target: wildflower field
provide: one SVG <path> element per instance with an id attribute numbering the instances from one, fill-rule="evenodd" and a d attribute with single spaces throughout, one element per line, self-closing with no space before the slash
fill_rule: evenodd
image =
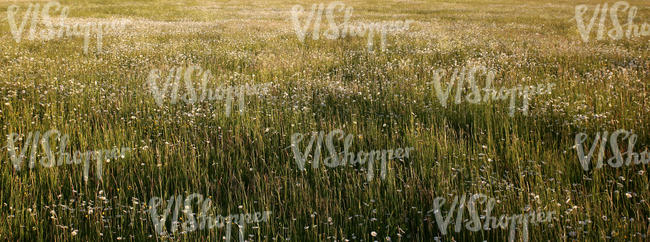
<path id="1" fill-rule="evenodd" d="M 125 0 L 0 1 L 0 172 L 0 241 L 225 241 L 604 241 L 648 241 L 650 234 L 650 153 L 650 31 L 650 2 L 645 0 L 610 1 L 604 0 L 393 0 L 332 2 L 271 0 L 220 1 Z M 394 32 L 370 34 L 372 23 L 395 22 Z M 531 223 L 515 220 L 532 211 L 545 211 L 548 218 Z M 244 214 L 264 213 L 264 219 L 245 219 Z M 469 202 L 479 193 L 484 201 Z"/>

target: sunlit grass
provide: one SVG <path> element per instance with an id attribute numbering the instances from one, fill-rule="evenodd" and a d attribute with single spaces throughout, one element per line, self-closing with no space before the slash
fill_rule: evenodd
<path id="1" fill-rule="evenodd" d="M 254 240 L 289 239 L 299 241 L 330 240 L 429 240 L 440 235 L 431 211 L 434 198 L 479 192 L 499 199 L 494 214 L 520 214 L 527 206 L 560 214 L 552 223 L 529 226 L 530 241 L 563 240 L 591 241 L 607 239 L 645 241 L 650 214 L 647 167 L 641 165 L 584 172 L 572 147 L 576 133 L 634 129 L 639 136 L 637 150 L 650 146 L 648 38 L 582 42 L 573 19 L 574 1 L 376 1 L 345 3 L 354 8 L 354 21 L 415 20 L 409 32 L 388 36 L 388 51 L 367 53 L 365 37 L 298 41 L 289 16 L 293 4 L 312 5 L 302 1 L 112 1 L 60 1 L 70 8 L 69 20 L 131 19 L 124 30 L 104 34 L 102 53 L 83 53 L 83 38 L 77 37 L 15 43 L 6 20 L 0 21 L 0 136 L 56 129 L 70 136 L 70 151 L 129 147 L 134 150 L 125 158 L 104 164 L 103 183 L 92 176 L 84 183 L 81 165 L 13 170 L 6 148 L 0 149 L 0 238 L 10 240 L 142 240 L 155 238 L 153 224 L 145 208 L 150 198 L 195 193 L 212 197 L 214 215 L 272 210 L 272 220 L 246 229 Z M 193 63 L 213 72 L 216 84 L 274 83 L 268 95 L 247 98 L 246 112 L 226 116 L 222 102 L 158 106 L 144 83 L 150 70 Z M 356 135 L 351 151 L 416 147 L 411 158 L 390 163 L 388 177 L 367 182 L 364 169 L 347 167 L 310 169 L 300 173 L 289 147 L 291 134 L 338 129 Z M 495 87 L 557 83 L 552 94 L 534 97 L 527 117 L 519 111 L 509 118 L 507 102 L 464 103 L 441 106 L 430 83 L 434 70 L 464 66 L 468 62 L 479 62 L 497 72 Z M 443 241 L 506 241 L 507 230 L 449 232 Z M 221 240 L 224 228 L 175 235 L 182 240 Z M 646 1 L 627 1 L 640 8 L 638 15 L 648 19 L 650 9 Z M 0 2 L 1 10 L 16 2 Z M 581 1 L 593 6 L 601 1 Z M 20 2 L 21 14 L 28 2 Z"/>

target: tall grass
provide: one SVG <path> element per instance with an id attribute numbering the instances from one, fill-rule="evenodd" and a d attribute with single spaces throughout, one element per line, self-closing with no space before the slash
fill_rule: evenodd
<path id="1" fill-rule="evenodd" d="M 60 1 L 70 8 L 69 20 L 130 19 L 133 24 L 120 31 L 104 34 L 102 53 L 83 54 L 81 38 L 14 42 L 6 21 L 0 22 L 0 136 L 56 129 L 70 136 L 69 151 L 130 147 L 134 150 L 125 158 L 105 163 L 103 183 L 92 176 L 84 183 L 80 165 L 14 170 L 5 147 L 0 152 L 0 238 L 7 240 L 144 240 L 165 239 L 156 236 L 146 207 L 150 198 L 199 193 L 212 198 L 214 214 L 273 211 L 269 222 L 247 227 L 246 236 L 254 240 L 318 241 L 323 240 L 430 240 L 441 235 L 431 213 L 434 198 L 481 192 L 499 200 L 493 214 L 518 214 L 528 208 L 560 213 L 553 222 L 529 227 L 530 240 L 594 241 L 608 239 L 638 241 L 647 240 L 650 215 L 647 165 L 583 171 L 573 148 L 576 133 L 634 129 L 639 136 L 637 149 L 650 146 L 648 38 L 582 42 L 572 19 L 576 3 L 569 1 L 357 1 L 345 4 L 354 7 L 353 21 L 416 20 L 408 32 L 388 37 L 388 52 L 366 52 L 366 38 L 327 39 L 298 41 L 289 18 L 291 6 L 297 3 L 309 8 L 312 3 L 295 1 L 116 1 Z M 269 94 L 247 99 L 246 111 L 225 116 L 222 102 L 204 102 L 189 106 L 184 104 L 157 106 L 145 83 L 149 70 L 194 63 L 216 74 L 215 84 L 274 83 Z M 527 117 L 518 112 L 509 117 L 507 102 L 465 103 L 441 106 L 430 83 L 434 69 L 464 66 L 468 61 L 482 63 L 497 72 L 495 87 L 556 83 L 552 94 L 536 96 Z M 416 147 L 411 158 L 390 162 L 387 179 L 368 182 L 361 166 L 299 170 L 289 147 L 291 134 L 336 129 L 355 135 L 352 151 Z M 444 241 L 506 241 L 508 230 L 449 232 Z M 178 240 L 222 240 L 224 228 L 174 235 Z M 647 1 L 627 1 L 640 8 L 638 16 L 650 16 Z M 17 2 L 0 2 L 2 10 Z M 592 7 L 599 1 L 580 1 Z M 22 12 L 28 3 L 20 1 Z"/>

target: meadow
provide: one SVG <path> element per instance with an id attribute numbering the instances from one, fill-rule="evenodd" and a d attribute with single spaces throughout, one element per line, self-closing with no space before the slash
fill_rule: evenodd
<path id="1" fill-rule="evenodd" d="M 156 233 L 149 212 L 149 199 L 198 193 L 212 200 L 212 214 L 234 214 L 272 211 L 267 222 L 247 225 L 245 237 L 253 241 L 508 241 L 509 230 L 454 231 L 454 223 L 443 235 L 433 213 L 435 197 L 447 198 L 446 210 L 454 196 L 482 193 L 497 200 L 493 214 L 512 215 L 534 211 L 556 211 L 553 221 L 528 226 L 528 241 L 647 241 L 650 234 L 650 191 L 647 164 L 584 170 L 575 149 L 576 133 L 586 133 L 589 148 L 598 132 L 627 129 L 638 135 L 635 151 L 640 153 L 650 146 L 650 37 L 596 40 L 596 26 L 589 41 L 582 40 L 575 18 L 576 5 L 588 5 L 587 21 L 600 0 L 568 0 L 344 1 L 345 7 L 353 7 L 352 22 L 412 20 L 407 30 L 386 36 L 386 50 L 378 50 L 379 37 L 375 37 L 375 51 L 368 51 L 366 37 L 314 38 L 309 34 L 300 42 L 291 19 L 292 6 L 301 5 L 308 12 L 311 5 L 330 2 L 274 0 L 217 1 L 125 0 L 60 0 L 60 5 L 69 7 L 67 24 L 94 22 L 125 22 L 125 27 L 103 32 L 101 51 L 94 36 L 85 54 L 83 36 L 29 40 L 26 33 L 17 44 L 4 11 L 17 4 L 18 25 L 30 3 L 48 3 L 32 1 L 0 1 L 0 120 L 0 241 L 150 241 L 154 240 L 223 241 L 225 229 L 207 229 L 161 236 Z M 212 72 L 211 86 L 267 85 L 267 93 L 246 96 L 245 110 L 239 111 L 236 104 L 227 116 L 223 100 L 158 105 L 147 83 L 151 70 L 193 65 Z M 292 134 L 305 133 L 304 146 L 312 132 L 340 130 L 353 135 L 352 151 L 367 151 L 414 147 L 409 156 L 390 160 L 385 178 L 366 179 L 367 167 L 358 164 L 331 168 L 321 164 L 314 170 L 309 160 L 301 171 L 291 149 Z M 526 115 L 519 109 L 511 116 L 508 101 L 454 102 L 456 87 L 443 107 L 432 83 L 438 69 L 451 71 L 471 65 L 482 65 L 495 72 L 493 86 L 507 88 L 555 83 L 551 93 L 533 97 Z M 24 137 L 15 143 L 22 152 L 27 135 L 54 129 L 69 136 L 67 152 L 130 148 L 124 158 L 104 160 L 101 179 L 93 175 L 84 180 L 84 165 L 36 166 L 28 169 L 29 155 L 19 171 L 12 165 L 7 138 L 14 133 Z M 640 25 L 650 19 L 650 1 L 628 0 L 629 5 L 638 7 L 635 23 Z M 51 138 L 52 150 L 58 151 L 61 142 Z M 524 241 L 521 229 L 517 228 L 516 241 Z M 45 157 L 38 143 L 37 162 Z M 624 151 L 628 142 L 618 140 Z M 239 240 L 235 228 L 231 240 Z M 608 147 L 604 157 L 613 156 Z"/>

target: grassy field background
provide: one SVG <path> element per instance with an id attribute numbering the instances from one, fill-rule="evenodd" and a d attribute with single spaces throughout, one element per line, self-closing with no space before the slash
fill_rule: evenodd
<path id="1" fill-rule="evenodd" d="M 604 1 L 479 1 L 346 1 L 354 10 L 354 21 L 415 20 L 409 31 L 388 37 L 387 52 L 366 52 L 366 37 L 298 41 L 290 19 L 291 6 L 300 4 L 309 10 L 312 1 L 110 1 L 59 1 L 70 8 L 68 22 L 131 20 L 123 30 L 104 33 L 102 52 L 97 52 L 92 38 L 89 54 L 84 54 L 80 37 L 14 42 L 7 19 L 0 21 L 0 147 L 7 146 L 6 135 L 55 129 L 70 136 L 70 151 L 130 147 L 134 150 L 126 157 L 104 164 L 103 182 L 93 176 L 85 183 L 80 165 L 14 170 L 6 148 L 0 149 L 0 239 L 33 241 L 160 240 L 146 211 L 149 198 L 195 193 L 211 197 L 216 215 L 272 210 L 271 221 L 246 228 L 247 238 L 254 240 L 339 241 L 433 240 L 437 236 L 443 241 L 506 241 L 508 230 L 450 232 L 442 237 L 430 211 L 435 197 L 451 197 L 465 193 L 483 193 L 499 200 L 494 214 L 521 214 L 526 208 L 558 212 L 554 221 L 529 227 L 530 241 L 593 241 L 611 239 L 618 241 L 645 241 L 650 234 L 650 191 L 646 165 L 583 171 L 573 146 L 576 133 L 586 132 L 592 140 L 597 131 L 633 130 L 638 134 L 637 153 L 650 146 L 649 37 L 615 40 L 582 42 L 573 16 L 577 4 L 589 4 L 588 18 L 595 5 Z M 150 70 L 195 63 L 215 74 L 219 84 L 274 83 L 268 94 L 247 99 L 246 112 L 224 115 L 223 102 L 157 106 L 145 83 Z M 289 147 L 291 134 L 338 129 L 355 135 L 352 151 L 415 147 L 412 157 L 389 163 L 388 177 L 368 182 L 361 167 L 318 168 L 299 171 Z M 435 69 L 461 67 L 468 63 L 481 63 L 497 72 L 495 87 L 556 83 L 552 94 L 534 97 L 527 117 L 520 112 L 508 117 L 507 102 L 463 103 L 442 107 L 430 83 Z M 224 228 L 174 235 L 172 240 L 222 240 Z M 650 17 L 649 1 L 627 1 L 638 8 L 637 25 Z M 1 10 L 17 3 L 23 13 L 29 1 L 2 1 Z"/>

